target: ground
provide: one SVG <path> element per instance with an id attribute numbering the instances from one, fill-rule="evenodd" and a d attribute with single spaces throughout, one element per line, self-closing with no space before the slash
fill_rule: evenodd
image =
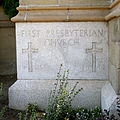
<path id="1" fill-rule="evenodd" d="M 2 82 L 4 86 L 3 89 L 3 95 L 4 96 L 0 97 L 0 111 L 1 109 L 4 105 L 7 105 L 8 107 L 8 88 L 15 82 L 17 78 L 15 74 L 13 75 L 7 75 L 1 76 L 0 74 L 0 82 Z M 18 113 L 21 112 L 16 110 L 10 109 L 8 108 L 5 114 L 3 119 L 1 120 L 18 120 Z"/>

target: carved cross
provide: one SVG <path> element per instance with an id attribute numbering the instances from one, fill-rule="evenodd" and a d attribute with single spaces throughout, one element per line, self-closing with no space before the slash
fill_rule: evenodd
<path id="1" fill-rule="evenodd" d="M 33 49 L 32 46 L 32 42 L 28 42 L 28 48 L 26 49 L 22 49 L 22 53 L 28 53 L 28 72 L 32 72 L 33 71 L 32 64 L 32 54 L 34 53 L 38 53 L 38 49 Z"/>
<path id="2" fill-rule="evenodd" d="M 92 42 L 92 48 L 90 48 L 86 49 L 87 54 L 88 53 L 92 53 L 92 72 L 96 72 L 96 53 L 102 53 L 103 51 L 103 49 L 101 48 L 96 48 L 96 42 Z"/>

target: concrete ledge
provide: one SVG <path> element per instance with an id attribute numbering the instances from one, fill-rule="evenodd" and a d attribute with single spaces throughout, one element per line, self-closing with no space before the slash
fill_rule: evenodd
<path id="1" fill-rule="evenodd" d="M 18 7 L 17 10 L 19 11 L 18 15 L 12 18 L 11 20 L 14 22 L 69 22 L 74 21 L 72 22 L 81 21 L 105 21 L 105 17 L 109 12 L 109 8 L 107 7 L 96 7 L 98 6 L 90 7 L 60 7 L 61 6 L 55 7 L 47 7 L 43 6 L 45 7 L 35 6 L 26 6 L 24 7 Z"/>
<path id="2" fill-rule="evenodd" d="M 120 2 L 120 0 L 115 0 L 110 6 L 110 8 L 113 8 L 117 6 Z"/>
<path id="3" fill-rule="evenodd" d="M 108 112 L 110 108 L 118 96 L 116 94 L 114 90 L 109 82 L 106 82 L 106 83 L 102 89 L 101 94 L 101 106 L 103 111 L 106 110 L 108 110 Z"/>
<path id="4" fill-rule="evenodd" d="M 109 7 L 110 3 L 108 0 L 98 0 L 100 1 L 96 0 L 35 0 L 37 1 L 33 0 L 20 0 L 20 5 L 50 5 L 52 4 L 56 5 L 54 4 L 61 5 L 71 5 L 69 4 L 74 5 L 75 4 L 79 5 L 83 4 L 81 5 L 89 5 L 89 6 L 93 4 L 96 5 L 102 6 L 103 5 L 108 5 Z"/>
<path id="5" fill-rule="evenodd" d="M 77 1 L 73 0 L 69 1 L 64 0 L 60 1 L 54 0 L 43 1 L 39 0 L 40 1 L 26 0 L 27 1 L 20 0 L 20 6 L 16 9 L 19 11 L 18 15 L 12 18 L 12 21 L 15 22 L 72 22 L 91 21 L 108 21 L 112 19 L 120 16 L 120 8 L 119 3 L 120 5 L 120 0 L 115 0 L 110 6 L 110 2 L 109 4 L 101 4 L 104 3 L 108 3 L 104 0 L 99 2 L 101 3 L 99 4 L 98 5 L 98 1 L 94 0 L 95 1 L 85 1 L 81 0 Z M 74 15 L 73 13 L 74 10 Z M 96 3 L 97 1 L 97 5 Z M 116 7 L 117 5 L 117 9 Z"/>
<path id="6" fill-rule="evenodd" d="M 120 6 L 117 6 L 119 7 L 114 10 L 104 18 L 108 21 L 114 18 L 119 17 L 120 17 Z"/>
<path id="7" fill-rule="evenodd" d="M 9 107 L 15 109 L 21 110 L 25 110 L 26 106 L 30 103 L 34 103 L 36 102 L 40 108 L 41 109 L 45 109 L 47 105 L 47 102 L 50 90 L 52 89 L 53 85 L 55 82 L 55 80 L 17 80 L 9 89 Z M 96 106 L 100 106 L 100 104 L 101 90 L 104 85 L 106 81 L 90 80 L 70 80 L 69 83 L 68 89 L 69 87 L 69 89 L 73 88 L 74 84 L 78 81 L 79 83 L 77 89 L 79 88 L 83 88 L 83 89 L 79 95 L 77 96 L 73 102 L 73 107 L 78 107 L 78 106 L 82 107 L 91 108 Z"/>

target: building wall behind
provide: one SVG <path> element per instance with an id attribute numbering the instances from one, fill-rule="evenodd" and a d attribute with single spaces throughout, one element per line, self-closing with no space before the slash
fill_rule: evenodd
<path id="1" fill-rule="evenodd" d="M 7 14 L 6 16 L 3 9 L 0 5 L 0 75 L 12 74 L 16 73 L 16 50 L 15 35 L 15 24 L 13 23 L 9 20 Z"/>

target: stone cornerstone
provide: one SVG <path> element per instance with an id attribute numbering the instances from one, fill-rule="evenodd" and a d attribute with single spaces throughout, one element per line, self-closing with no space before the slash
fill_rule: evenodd
<path id="1" fill-rule="evenodd" d="M 41 109 L 45 109 L 47 105 L 47 101 L 50 91 L 53 87 L 60 64 L 63 64 L 64 69 L 70 69 L 69 84 L 69 88 L 73 87 L 76 81 L 79 81 L 79 85 L 78 88 L 83 88 L 83 90 L 76 98 L 73 102 L 73 107 L 78 107 L 78 106 L 90 108 L 96 106 L 100 106 L 104 109 L 109 109 L 119 93 L 120 87 L 120 17 L 120 0 L 117 0 L 112 3 L 108 0 L 90 0 L 49 0 L 45 1 L 41 0 L 36 1 L 32 0 L 20 0 L 20 6 L 17 8 L 20 13 L 11 20 L 16 23 L 16 35 L 17 57 L 17 80 L 9 89 L 9 107 L 20 110 L 24 110 L 29 103 L 37 103 Z"/>

